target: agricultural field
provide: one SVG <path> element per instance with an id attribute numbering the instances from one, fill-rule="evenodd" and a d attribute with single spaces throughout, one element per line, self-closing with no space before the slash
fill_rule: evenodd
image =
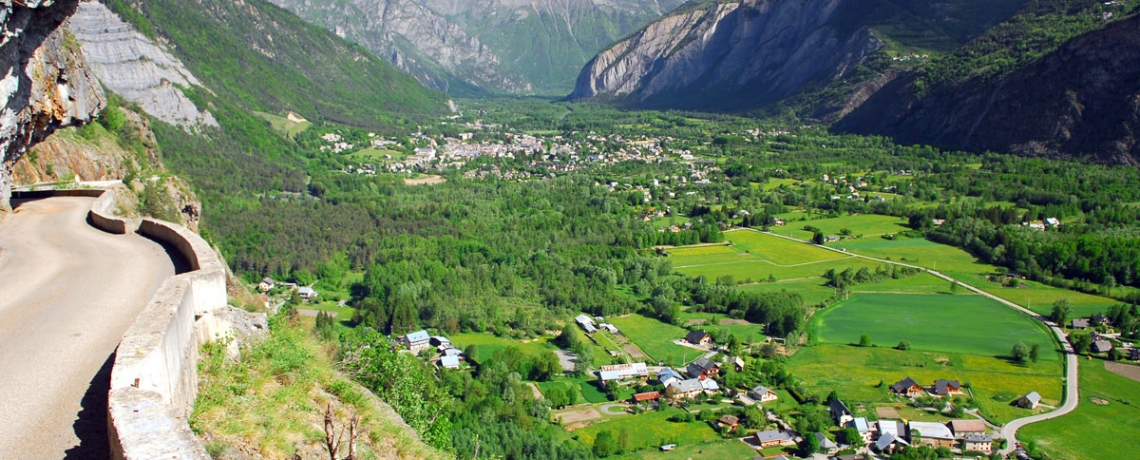
<path id="1" fill-rule="evenodd" d="M 770 178 L 765 184 L 756 184 L 759 186 L 765 191 L 769 191 L 774 190 L 782 186 L 794 187 L 802 184 L 802 181 L 792 179 Z"/>
<path id="2" fill-rule="evenodd" d="M 1037 282 L 1025 280 L 1020 283 L 1025 287 L 1015 288 L 1003 288 L 997 283 L 979 283 L 974 286 L 991 294 L 1030 309 L 1041 314 L 1048 315 L 1052 310 L 1052 306 L 1055 301 L 1066 298 L 1072 306 L 1073 316 L 1078 317 L 1087 317 L 1097 313 L 1107 313 L 1108 307 L 1122 303 L 1118 300 L 1050 286 Z"/>
<path id="3" fill-rule="evenodd" d="M 674 215 L 675 216 L 657 218 L 653 219 L 651 223 L 654 229 L 668 228 L 673 225 L 680 226 L 691 220 L 687 217 Z"/>
<path id="4" fill-rule="evenodd" d="M 1014 344 L 1019 341 L 1041 345 L 1040 361 L 1059 361 L 1059 354 L 1055 351 L 1052 338 L 1039 322 L 989 299 L 978 295 L 898 294 L 859 294 L 818 314 L 813 318 L 810 328 L 813 340 L 820 343 L 856 344 L 862 334 L 867 334 L 878 347 L 892 347 L 905 340 L 910 341 L 914 350 L 960 353 L 1002 357 L 1008 356 Z"/>
<path id="5" fill-rule="evenodd" d="M 913 350 L 902 351 L 886 347 L 863 348 L 845 345 L 828 344 L 802 347 L 788 362 L 788 371 L 801 382 L 807 394 L 822 397 L 834 390 L 849 403 L 897 403 L 897 399 L 888 395 L 888 386 L 908 376 L 927 386 L 937 379 L 956 379 L 969 386 L 984 413 L 992 420 L 1002 423 L 1033 414 L 1032 411 L 1011 406 L 1011 401 L 1031 391 L 1038 391 L 1044 397 L 1044 404 L 1055 405 L 1061 401 L 1063 382 L 1063 365 L 1059 359 L 1045 360 L 1033 365 L 1018 365 L 997 357 L 957 353 Z"/>
<path id="6" fill-rule="evenodd" d="M 460 349 L 465 349 L 471 345 L 475 345 L 478 353 L 473 358 L 478 362 L 484 362 L 492 358 L 497 351 L 513 346 L 528 354 L 534 355 L 557 350 L 555 346 L 549 342 L 553 337 L 544 337 L 527 341 L 505 338 L 486 333 L 462 333 L 454 334 L 449 337 L 454 345 Z"/>
<path id="7" fill-rule="evenodd" d="M 909 230 L 907 219 L 882 215 L 864 214 L 833 218 L 813 219 L 809 216 L 807 221 L 800 221 L 807 214 L 801 213 L 790 213 L 779 216 L 787 221 L 785 226 L 769 228 L 773 233 L 805 240 L 810 240 L 814 233 L 803 230 L 804 225 L 819 228 L 825 235 L 832 236 L 840 235 L 841 230 L 848 229 L 853 236 L 862 235 L 866 239 L 872 239 L 884 234 L 892 234 Z"/>
<path id="8" fill-rule="evenodd" d="M 901 294 L 951 294 L 951 283 L 924 272 L 913 276 L 890 279 L 876 283 L 867 283 L 854 286 L 850 289 L 853 294 L 866 293 Z M 964 288 L 960 291 L 966 292 Z"/>
<path id="9" fill-rule="evenodd" d="M 759 232 L 747 230 L 729 232 L 725 234 L 726 240 L 745 252 L 778 265 L 793 265 L 845 258 L 845 255 L 810 245 L 777 237 Z"/>
<path id="10" fill-rule="evenodd" d="M 739 289 L 746 292 L 774 292 L 787 291 L 799 293 L 803 298 L 806 306 L 816 305 L 831 298 L 835 293 L 834 289 L 825 285 L 826 281 L 821 277 L 806 277 L 804 278 L 785 280 L 780 280 L 775 283 L 759 283 L 743 285 L 738 286 Z"/>
<path id="11" fill-rule="evenodd" d="M 684 338 L 688 331 L 682 328 L 640 315 L 634 314 L 625 316 L 608 318 L 611 322 L 628 338 L 655 361 L 663 361 L 672 366 L 681 365 L 697 359 L 701 353 L 697 350 L 674 344 L 673 341 Z"/>
<path id="12" fill-rule="evenodd" d="M 279 133 L 291 138 L 311 127 L 312 123 L 299 117 L 297 122 L 286 117 L 260 112 L 252 112 L 257 116 L 269 122 L 272 128 Z"/>
<path id="13" fill-rule="evenodd" d="M 932 269 L 955 277 L 959 274 L 990 274 L 996 272 L 996 268 L 990 265 L 977 262 L 976 258 L 962 249 L 929 241 L 925 239 L 909 238 L 899 238 L 893 241 L 875 237 L 852 241 L 845 241 L 833 244 L 834 247 L 844 249 L 855 254 L 909 264 Z"/>
<path id="14" fill-rule="evenodd" d="M 704 458 L 729 460 L 736 459 L 750 459 L 756 457 L 756 452 L 753 448 L 737 439 L 729 439 L 713 442 L 680 446 L 669 452 L 664 452 L 659 449 L 646 449 L 616 457 L 621 460 L 658 460 Z"/>
<path id="15" fill-rule="evenodd" d="M 733 245 L 716 245 L 678 248 L 669 250 L 673 267 L 677 272 L 694 277 L 703 276 L 707 279 L 713 280 L 730 275 L 737 282 L 749 283 L 769 280 L 771 276 L 778 280 L 798 280 L 808 278 L 818 278 L 830 269 L 841 271 L 847 268 L 875 267 L 881 263 L 862 259 L 806 244 L 752 231 L 726 232 L 726 237 Z"/>
<path id="16" fill-rule="evenodd" d="M 762 325 L 750 323 L 744 320 L 733 319 L 724 314 L 686 311 L 681 314 L 682 322 L 696 326 L 705 331 L 711 333 L 721 332 L 725 334 L 732 334 L 742 341 L 747 341 L 750 336 L 757 342 L 763 342 L 766 337 Z"/>
<path id="17" fill-rule="evenodd" d="M 1140 433 L 1140 389 L 1140 383 L 1112 373 L 1106 370 L 1104 360 L 1080 360 L 1080 403 L 1074 412 L 1055 419 L 1029 425 L 1019 431 L 1018 436 L 1021 441 L 1034 441 L 1039 449 L 1053 458 L 1084 459 L 1138 459 L 1136 445 L 1137 433 Z"/>
<path id="18" fill-rule="evenodd" d="M 630 441 L 627 450 L 643 449 L 656 449 L 665 444 L 687 445 L 705 443 L 721 438 L 708 423 L 698 421 L 686 423 L 675 423 L 667 420 L 681 411 L 671 408 L 663 411 L 653 411 L 635 415 L 617 416 L 572 432 L 577 439 L 588 445 L 593 445 L 594 440 L 601 431 L 607 430 L 613 432 L 617 437 L 621 431 L 628 432 Z"/>

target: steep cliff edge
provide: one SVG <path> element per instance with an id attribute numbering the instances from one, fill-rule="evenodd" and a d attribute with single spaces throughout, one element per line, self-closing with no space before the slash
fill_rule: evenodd
<path id="1" fill-rule="evenodd" d="M 844 0 L 745 0 L 738 3 L 717 3 L 705 8 L 668 16 L 654 23 L 627 39 L 602 52 L 589 63 L 580 75 L 571 98 L 607 97 L 642 107 L 741 109 L 766 104 L 791 96 L 811 83 L 835 81 L 862 63 L 884 45 L 866 27 L 844 34 L 830 23 Z"/>
<path id="2" fill-rule="evenodd" d="M 102 89 L 86 65 L 75 40 L 60 26 L 76 9 L 79 0 L 29 0 L 18 3 L 6 0 L 0 3 L 0 24 L 3 30 L 0 36 L 0 92 L 0 149 L 3 153 L 3 160 L 0 164 L 0 210 L 10 209 L 9 203 L 12 184 L 12 168 L 28 149 L 61 127 L 84 123 L 92 119 L 105 104 Z"/>
<path id="3" fill-rule="evenodd" d="M 1078 37 L 1026 67 L 998 80 L 986 81 L 976 78 L 951 86 L 936 88 L 919 98 L 914 74 L 893 81 L 835 126 L 842 131 L 890 135 L 903 143 L 925 143 L 945 148 L 978 151 L 987 150 L 1053 157 L 1091 157 L 1099 162 L 1140 165 L 1140 17 L 1131 17 Z"/>

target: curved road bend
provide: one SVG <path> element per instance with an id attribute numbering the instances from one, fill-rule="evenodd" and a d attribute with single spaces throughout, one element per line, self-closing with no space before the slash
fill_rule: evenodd
<path id="1" fill-rule="evenodd" d="M 1079 401 L 1078 357 L 1071 345 L 1066 339 L 1064 331 L 1039 314 L 1021 306 L 991 294 L 973 286 L 963 283 L 937 271 L 918 266 L 860 255 L 822 245 L 816 246 L 851 256 L 883 263 L 908 267 L 922 270 L 934 276 L 947 281 L 956 282 L 964 288 L 1042 321 L 1053 332 L 1063 349 L 1063 353 L 1066 357 L 1066 377 L 1065 400 L 1061 407 L 1051 412 L 1017 419 L 1007 423 L 1001 429 L 1001 434 L 1003 438 L 1008 440 L 1006 447 L 999 452 L 1003 454 L 1008 454 L 1014 451 L 1017 443 L 1016 432 L 1026 425 L 1066 415 L 1076 409 Z M 766 234 L 807 244 L 813 243 L 769 232 Z M 754 229 L 746 229 L 753 231 L 758 231 Z"/>
<path id="2" fill-rule="evenodd" d="M 13 203 L 16 211 L 0 221 L 0 457 L 16 459 L 97 459 L 109 456 L 106 428 L 106 402 L 113 353 L 121 337 L 163 281 L 175 273 L 174 263 L 163 247 L 138 235 L 108 235 L 86 224 L 86 215 L 93 202 L 92 198 L 54 198 Z"/>

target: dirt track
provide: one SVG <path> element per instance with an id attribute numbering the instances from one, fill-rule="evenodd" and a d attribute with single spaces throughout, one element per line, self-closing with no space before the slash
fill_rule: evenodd
<path id="1" fill-rule="evenodd" d="M 110 366 L 118 341 L 162 281 L 175 273 L 174 264 L 162 246 L 136 235 L 118 236 L 106 234 L 88 226 L 85 219 L 93 198 L 54 198 L 20 203 L 0 224 L 0 409 L 0 457 L 18 459 L 101 459 L 110 455 L 106 435 L 106 403 Z"/>

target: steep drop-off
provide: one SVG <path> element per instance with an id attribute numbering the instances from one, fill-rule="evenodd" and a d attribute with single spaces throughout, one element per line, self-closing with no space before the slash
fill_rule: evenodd
<path id="1" fill-rule="evenodd" d="M 833 16 L 842 6 L 843 0 L 745 0 L 738 3 L 717 3 L 705 8 L 667 16 L 597 55 L 580 74 L 572 99 L 603 97 L 642 107 L 741 109 L 765 105 L 791 96 L 809 84 L 826 84 L 841 78 L 884 46 L 866 27 L 844 32 L 832 24 Z"/>
<path id="2" fill-rule="evenodd" d="M 915 75 L 906 76 L 889 84 L 835 126 L 840 130 L 859 133 L 887 134 L 904 143 L 925 143 L 945 148 L 978 151 L 986 150 L 1055 157 L 1088 157 L 1101 162 L 1140 165 L 1140 17 L 1132 17 L 1070 40 L 1059 49 L 1025 67 L 997 80 L 985 81 L 976 78 L 953 85 L 934 88 L 922 98 L 916 97 Z"/>
<path id="3" fill-rule="evenodd" d="M 11 2 L 0 3 L 0 83 L 0 150 L 3 154 L 0 170 L 0 211 L 8 209 L 12 184 L 12 168 L 28 149 L 62 127 L 87 122 L 95 116 L 105 103 L 101 87 L 84 63 L 83 57 L 74 41 L 60 26 L 75 10 L 78 0 L 29 0 L 18 4 Z"/>

